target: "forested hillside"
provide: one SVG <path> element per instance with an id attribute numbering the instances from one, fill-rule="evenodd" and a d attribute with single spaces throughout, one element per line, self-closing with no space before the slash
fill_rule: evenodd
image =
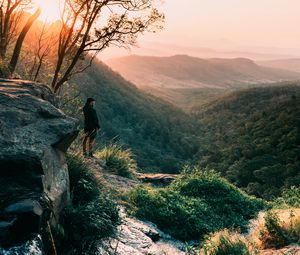
<path id="1" fill-rule="evenodd" d="M 93 97 L 97 100 L 96 104 L 96 108 L 100 118 L 104 137 L 99 139 L 100 142 L 107 141 L 116 137 L 116 141 L 132 149 L 135 155 L 140 167 L 147 171 L 178 172 L 180 166 L 192 158 L 198 150 L 199 144 L 203 144 L 201 130 L 195 119 L 169 104 L 159 99 L 141 92 L 132 84 L 121 77 L 101 62 L 97 62 L 93 67 L 77 77 L 74 81 L 83 98 Z"/>
<path id="2" fill-rule="evenodd" d="M 200 154 L 198 158 L 200 165 L 218 170 L 234 183 L 240 187 L 244 187 L 249 193 L 264 197 L 269 198 L 280 193 L 280 188 L 284 186 L 300 185 L 300 86 L 286 86 L 284 87 L 257 88 L 236 92 L 213 102 L 204 109 L 199 109 L 196 115 L 205 128 L 205 135 L 213 136 L 213 142 L 210 146 L 210 151 L 207 156 L 203 157 Z"/>
<path id="3" fill-rule="evenodd" d="M 255 88 L 227 94 L 195 110 L 192 116 L 184 113 L 171 105 L 152 96 L 147 95 L 125 80 L 102 63 L 98 63 L 84 74 L 80 75 L 75 81 L 79 90 L 84 98 L 91 96 L 96 98 L 97 102 L 96 106 L 100 116 L 104 136 L 98 140 L 106 142 L 115 137 L 118 142 L 132 149 L 141 168 L 145 171 L 178 172 L 182 164 L 198 162 L 199 166 L 217 170 L 235 184 L 258 196 L 269 198 L 280 193 L 283 186 L 299 185 L 300 181 L 300 134 L 300 87 L 289 85 L 260 88 Z"/>

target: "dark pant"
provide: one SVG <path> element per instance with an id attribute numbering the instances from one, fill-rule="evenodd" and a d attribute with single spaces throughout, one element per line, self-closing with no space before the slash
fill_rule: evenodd
<path id="1" fill-rule="evenodd" d="M 95 140 L 97 134 L 97 130 L 95 129 L 93 130 L 85 130 L 85 136 L 83 142 L 83 153 L 86 154 L 88 152 L 90 155 L 92 152 Z"/>

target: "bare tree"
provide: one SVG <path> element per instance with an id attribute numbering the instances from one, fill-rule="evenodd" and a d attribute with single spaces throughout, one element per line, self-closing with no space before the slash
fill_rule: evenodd
<path id="1" fill-rule="evenodd" d="M 31 4 L 32 0 L 1 0 L 0 3 L 0 57 L 3 63 L 10 63 L 5 65 L 5 69 L 7 68 L 10 75 L 14 73 L 16 67 L 18 62 L 24 40 L 29 30 L 32 26 L 35 21 L 39 16 L 42 10 L 37 9 L 34 14 L 30 15 L 26 22 L 24 17 L 26 17 L 25 12 L 27 9 L 33 7 L 29 4 Z M 9 56 L 7 56 L 8 49 L 12 50 L 10 61 L 6 61 Z"/>
<path id="2" fill-rule="evenodd" d="M 96 55 L 104 49 L 112 45 L 116 45 L 120 47 L 124 47 L 136 44 L 137 36 L 147 30 L 153 32 L 163 27 L 164 15 L 158 12 L 153 3 L 155 0 L 65 0 L 62 12 L 62 24 L 58 44 L 57 60 L 55 64 L 53 80 L 51 86 L 52 90 L 57 93 L 62 85 L 67 81 L 75 74 L 84 70 L 90 65 Z M 89 57 L 89 65 L 79 67 L 78 62 L 88 55 Z M 104 18 L 108 13 L 108 18 Z"/>
<path id="3" fill-rule="evenodd" d="M 12 75 L 14 72 L 19 59 L 19 54 L 20 56 L 22 46 L 26 35 L 36 19 L 38 18 L 41 12 L 41 10 L 39 9 L 31 16 L 30 17 L 21 31 L 20 35 L 19 35 L 14 48 L 13 54 L 10 61 L 9 66 L 9 70 Z"/>
<path id="4" fill-rule="evenodd" d="M 31 0 L 1 0 L 0 5 L 0 56 L 3 60 L 6 56 L 6 55 L 8 47 L 13 41 L 17 35 L 18 31 L 18 25 L 20 25 L 20 21 L 23 14 L 24 14 L 23 10 L 31 3 Z"/>
<path id="5" fill-rule="evenodd" d="M 44 62 L 49 55 L 51 51 L 51 47 L 56 44 L 57 44 L 57 40 L 55 40 L 53 34 L 48 35 L 47 27 L 46 23 L 44 23 L 39 33 L 39 35 L 36 35 L 37 41 L 34 43 L 33 48 L 34 48 L 32 53 L 34 56 L 32 64 L 29 73 L 29 79 L 36 81 L 38 77 L 42 67 L 44 64 Z"/>

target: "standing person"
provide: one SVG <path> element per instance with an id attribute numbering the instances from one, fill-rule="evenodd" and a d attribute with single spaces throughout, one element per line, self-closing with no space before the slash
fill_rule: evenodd
<path id="1" fill-rule="evenodd" d="M 84 120 L 84 128 L 85 136 L 83 142 L 83 155 L 86 157 L 91 156 L 89 157 L 93 157 L 93 148 L 95 139 L 98 132 L 100 128 L 99 123 L 99 122 L 96 111 L 94 108 L 95 103 L 95 99 L 91 98 L 88 98 L 84 107 L 83 106 Z"/>

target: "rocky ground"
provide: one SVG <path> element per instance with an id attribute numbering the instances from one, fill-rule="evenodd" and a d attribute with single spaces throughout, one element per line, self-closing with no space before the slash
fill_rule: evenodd
<path id="1" fill-rule="evenodd" d="M 120 206 L 121 223 L 118 228 L 115 236 L 104 241 L 100 247 L 99 245 L 99 254 L 104 255 L 144 255 L 181 255 L 186 254 L 184 251 L 186 247 L 186 244 L 170 237 L 170 236 L 159 230 L 155 224 L 148 222 L 141 221 L 128 215 L 124 206 Z M 97 160 L 89 160 L 89 162 L 92 167 L 93 172 L 96 177 L 100 179 L 102 183 L 104 183 L 107 188 L 120 194 L 127 192 L 143 183 L 140 179 L 134 180 L 111 174 L 105 171 L 104 168 L 105 162 L 95 159 Z M 155 183 L 157 183 L 156 175 L 155 177 L 154 175 Z"/>
<path id="2" fill-rule="evenodd" d="M 154 224 L 148 222 L 144 222 L 132 217 L 129 217 L 123 207 L 120 211 L 122 222 L 119 226 L 115 237 L 107 240 L 99 247 L 99 254 L 108 255 L 112 254 L 119 255 L 141 255 L 145 254 L 150 255 L 180 255 L 187 254 L 182 250 L 185 250 L 185 244 L 179 241 L 173 239 L 168 235 L 159 230 Z"/>

